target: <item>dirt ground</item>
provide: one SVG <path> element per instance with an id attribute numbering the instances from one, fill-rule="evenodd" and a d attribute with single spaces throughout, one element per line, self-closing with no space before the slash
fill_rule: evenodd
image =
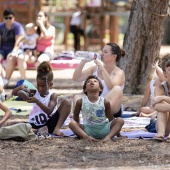
<path id="1" fill-rule="evenodd" d="M 80 140 L 76 138 L 70 138 L 67 137 L 63 138 L 38 138 L 23 142 L 19 142 L 10 140 L 0 140 L 0 169 L 5 170 L 9 170 L 13 169 L 20 170 L 20 169 L 27 170 L 39 170 L 44 169 L 44 170 L 67 169 L 88 169 L 88 168 L 93 170 L 98 169 L 127 169 L 131 170 L 138 169 L 170 169 L 170 148 L 168 143 L 164 142 L 156 142 L 152 140 L 135 139 L 119 139 L 117 138 L 107 143 L 103 143 L 99 140 L 98 142 L 89 142 L 84 140 Z M 131 97 L 125 96 L 123 102 L 125 106 L 138 107 L 142 96 L 135 96 Z M 28 116 L 14 116 L 10 119 L 15 120 L 27 120 Z M 129 131 L 138 129 L 139 128 L 128 129 L 126 128 L 121 131 Z"/>

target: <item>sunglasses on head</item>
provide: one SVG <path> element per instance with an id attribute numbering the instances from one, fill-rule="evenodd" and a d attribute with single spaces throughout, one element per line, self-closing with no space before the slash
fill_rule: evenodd
<path id="1" fill-rule="evenodd" d="M 6 17 L 8 16 L 4 17 L 6 21 L 7 20 L 9 19 L 10 20 L 14 17 Z"/>

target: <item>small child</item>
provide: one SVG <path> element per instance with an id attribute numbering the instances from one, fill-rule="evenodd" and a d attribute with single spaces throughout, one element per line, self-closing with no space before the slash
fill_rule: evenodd
<path id="1" fill-rule="evenodd" d="M 26 61 L 27 59 L 29 63 L 29 60 L 33 61 L 31 60 L 36 57 L 31 57 L 34 56 L 38 55 L 36 53 L 36 43 L 38 36 L 38 35 L 35 30 L 35 25 L 32 23 L 28 23 L 25 27 L 25 32 L 26 34 L 23 40 L 20 44 L 19 57 L 22 57 L 23 54 L 25 58 L 26 56 Z"/>
<path id="2" fill-rule="evenodd" d="M 75 107 L 73 118 L 74 120 L 71 121 L 69 125 L 70 129 L 79 137 L 85 139 L 91 140 L 92 141 L 96 141 L 97 138 L 103 139 L 104 143 L 110 140 L 116 135 L 120 135 L 120 131 L 124 123 L 123 119 L 121 118 L 114 118 L 111 112 L 111 107 L 109 102 L 104 99 L 105 98 L 99 96 L 102 92 L 103 88 L 102 84 L 99 79 L 95 76 L 91 74 L 86 80 L 83 86 L 83 91 L 86 95 L 77 101 Z M 82 126 L 79 122 L 79 117 L 80 111 L 82 111 L 83 122 Z"/>
<path id="3" fill-rule="evenodd" d="M 58 108 L 57 107 L 57 95 L 55 92 L 51 92 L 50 89 L 52 88 L 53 84 L 53 74 L 52 69 L 49 62 L 45 61 L 38 66 L 37 71 L 37 75 L 36 79 L 37 83 L 37 89 L 28 89 L 28 87 L 24 85 L 15 88 L 12 92 L 13 95 L 18 95 L 24 99 L 29 103 L 33 103 L 33 106 L 29 116 L 29 122 L 31 125 L 33 129 L 39 129 L 46 126 L 48 129 L 48 133 L 51 134 L 62 136 L 64 135 L 60 130 L 64 122 L 68 116 L 71 110 L 71 103 L 67 100 L 63 100 Z M 23 90 L 23 93 L 21 93 L 21 90 Z"/>
<path id="4" fill-rule="evenodd" d="M 159 60 L 157 59 L 152 65 L 153 71 L 154 71 L 151 75 L 151 80 L 147 83 L 142 101 L 138 112 L 133 115 L 133 116 L 137 116 L 139 115 L 141 117 L 149 117 L 156 116 L 157 111 L 153 108 L 152 103 L 152 102 L 154 98 L 154 91 L 156 87 L 161 85 L 162 83 L 166 81 L 166 77 L 165 79 L 162 69 L 159 67 L 158 63 L 159 65 Z M 150 104 L 148 107 L 148 102 L 150 102 Z"/>
<path id="5" fill-rule="evenodd" d="M 11 111 L 5 104 L 0 101 L 0 109 L 5 113 L 3 117 L 0 121 L 0 128 L 11 115 L 12 117 L 12 112 Z"/>

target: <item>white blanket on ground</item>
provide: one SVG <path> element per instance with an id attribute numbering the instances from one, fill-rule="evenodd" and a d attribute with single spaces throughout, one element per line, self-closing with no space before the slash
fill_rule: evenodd
<path id="1" fill-rule="evenodd" d="M 147 132 L 143 130 L 132 130 L 134 131 L 126 132 L 121 132 L 122 137 L 123 136 L 127 136 L 128 139 L 141 139 L 139 138 L 144 139 L 150 139 L 154 137 L 156 133 L 153 133 Z M 65 135 L 65 137 L 76 137 L 72 131 L 73 130 L 67 129 L 63 129 L 61 130 Z M 53 136 L 52 134 L 52 137 L 59 137 L 57 136 Z"/>
<path id="2" fill-rule="evenodd" d="M 143 127 L 147 126 L 150 122 L 150 118 L 142 117 L 131 117 L 127 118 L 123 118 L 124 120 L 124 124 L 123 128 L 128 128 L 133 127 L 131 128 L 138 127 Z M 68 117 L 65 122 L 63 126 L 66 126 L 70 123 L 71 119 L 71 118 Z M 80 123 L 83 124 L 83 121 L 81 116 L 80 119 Z M 129 114 L 127 113 L 132 114 L 132 112 L 127 112 L 127 111 L 124 113 Z"/>
<path id="3" fill-rule="evenodd" d="M 150 118 L 142 117 L 132 117 L 130 118 L 122 118 L 124 119 L 124 123 L 123 128 L 138 127 L 143 127 L 147 126 L 150 122 Z"/>

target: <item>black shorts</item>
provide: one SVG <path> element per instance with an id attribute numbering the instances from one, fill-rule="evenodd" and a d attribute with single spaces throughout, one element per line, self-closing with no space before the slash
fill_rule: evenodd
<path id="1" fill-rule="evenodd" d="M 112 116 L 117 117 L 121 117 L 122 113 L 122 108 L 120 108 L 120 110 L 114 115 Z"/>
<path id="2" fill-rule="evenodd" d="M 38 129 L 44 126 L 47 126 L 48 128 L 48 133 L 51 134 L 52 134 L 57 124 L 59 118 L 59 114 L 57 110 L 56 112 L 44 125 L 40 126 L 35 125 L 34 123 L 30 123 L 30 125 L 31 125 L 33 129 Z"/>

